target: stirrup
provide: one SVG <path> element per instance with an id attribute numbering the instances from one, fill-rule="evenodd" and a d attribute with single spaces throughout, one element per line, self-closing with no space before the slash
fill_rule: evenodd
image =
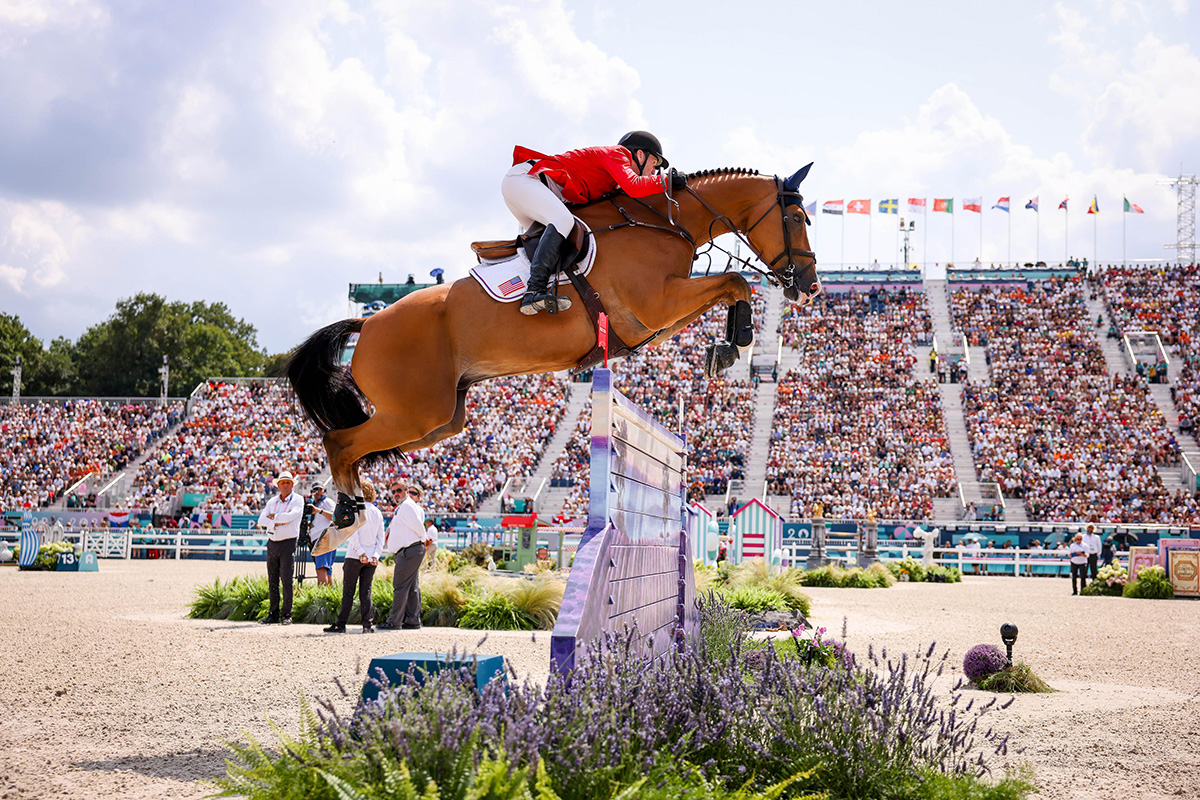
<path id="1" fill-rule="evenodd" d="M 521 313 L 527 315 L 533 315 L 543 310 L 552 315 L 569 310 L 572 306 L 572 301 L 567 297 L 546 292 L 526 296 L 522 300 L 520 306 Z"/>

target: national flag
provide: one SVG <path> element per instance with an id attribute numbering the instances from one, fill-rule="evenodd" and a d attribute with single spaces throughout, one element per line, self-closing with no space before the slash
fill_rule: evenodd
<path id="1" fill-rule="evenodd" d="M 524 282 L 520 276 L 514 276 L 504 282 L 499 284 L 497 288 L 503 296 L 508 296 L 519 291 L 523 291 L 525 287 Z"/>
<path id="2" fill-rule="evenodd" d="M 847 213 L 864 214 L 870 214 L 870 199 L 865 200 L 853 200 L 848 203 L 847 208 Z"/>
<path id="3" fill-rule="evenodd" d="M 814 199 L 810 204 L 803 206 L 804 210 L 810 217 L 816 214 L 816 202 Z"/>
<path id="4" fill-rule="evenodd" d="M 938 212 L 953 213 L 953 198 L 938 199 L 934 198 L 933 211 Z"/>
<path id="5" fill-rule="evenodd" d="M 844 201 L 839 199 L 835 201 L 826 201 L 822 206 L 822 213 L 840 215 L 844 213 Z"/>
<path id="6" fill-rule="evenodd" d="M 1069 196 L 1061 202 L 1058 208 L 1064 210 L 1068 210 L 1068 206 Z"/>
<path id="7" fill-rule="evenodd" d="M 1000 197 L 998 202 L 991 207 L 994 209 L 998 209 L 1008 213 L 1010 212 L 1010 197 Z"/>
<path id="8" fill-rule="evenodd" d="M 908 198 L 908 207 L 909 213 L 915 213 L 924 214 L 926 209 L 926 198 Z"/>
<path id="9" fill-rule="evenodd" d="M 1027 209 L 1031 209 L 1038 213 L 1039 207 L 1039 198 L 1035 197 L 1028 202 L 1025 207 Z"/>
<path id="10" fill-rule="evenodd" d="M 881 200 L 878 205 L 878 213 L 883 214 L 898 214 L 898 199 L 888 199 L 886 200 Z"/>
<path id="11" fill-rule="evenodd" d="M 108 522 L 110 527 L 119 528 L 128 527 L 130 522 L 130 511 L 112 511 L 108 513 Z"/>
<path id="12" fill-rule="evenodd" d="M 1098 214 L 1099 210 L 1097 198 L 1094 196 L 1088 208 L 1087 213 L 1090 214 Z"/>
<path id="13" fill-rule="evenodd" d="M 1142 214 L 1144 213 L 1143 209 L 1139 206 L 1130 202 L 1127 198 L 1124 198 L 1124 213 L 1133 213 Z"/>
<path id="14" fill-rule="evenodd" d="M 964 198 L 962 206 L 963 210 L 977 213 L 981 213 L 982 198 L 978 197 L 973 198 Z"/>

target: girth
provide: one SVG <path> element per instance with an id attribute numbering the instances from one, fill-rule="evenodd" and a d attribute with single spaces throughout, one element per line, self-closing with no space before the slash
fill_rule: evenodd
<path id="1" fill-rule="evenodd" d="M 580 296 L 597 336 L 597 343 L 593 349 L 583 357 L 572 373 L 577 374 L 597 366 L 605 361 L 605 352 L 599 341 L 599 314 L 607 313 L 598 293 L 594 290 L 585 276 L 579 274 L 574 263 L 563 270 Z M 608 331 L 608 358 L 618 358 L 630 355 L 640 350 L 656 337 L 661 331 L 656 332 L 641 342 L 631 347 L 623 341 L 610 324 Z"/>

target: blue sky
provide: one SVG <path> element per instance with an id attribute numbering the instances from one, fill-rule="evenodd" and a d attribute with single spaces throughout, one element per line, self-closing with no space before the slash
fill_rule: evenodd
<path id="1" fill-rule="evenodd" d="M 115 299 L 145 290 L 184 300 L 220 300 L 257 326 L 268 350 L 286 350 L 316 326 L 347 315 L 347 283 L 425 277 L 435 266 L 458 278 L 472 265 L 468 242 L 514 231 L 497 189 L 515 143 L 550 151 L 611 141 L 628 129 L 646 127 L 660 135 L 674 164 L 686 170 L 729 165 L 784 173 L 815 160 L 803 191 L 812 200 L 954 197 L 1012 198 L 1012 252 L 1022 262 L 1034 256 L 1036 217 L 1022 206 L 1033 195 L 1042 199 L 1040 256 L 1054 262 L 1066 253 L 1060 199 L 1071 196 L 1069 251 L 1075 256 L 1093 256 L 1093 220 L 1083 212 L 1094 193 L 1100 200 L 1095 245 L 1102 263 L 1121 259 L 1121 195 L 1147 210 L 1127 219 L 1128 258 L 1164 258 L 1175 233 L 1175 195 L 1156 180 L 1200 170 L 1200 63 L 1197 12 L 1187 0 L 985 4 L 809 3 L 413 2 L 143 3 L 96 0 L 0 0 L 0 264 L 0 311 L 19 314 L 38 337 L 74 336 L 111 313 Z M 985 209 L 981 254 L 979 214 L 930 215 L 914 237 L 914 261 L 949 261 L 953 221 L 955 262 L 1007 260 L 1009 217 Z M 895 261 L 896 217 L 846 218 L 845 261 Z M 812 237 L 823 264 L 842 261 L 842 219 L 818 215 Z"/>

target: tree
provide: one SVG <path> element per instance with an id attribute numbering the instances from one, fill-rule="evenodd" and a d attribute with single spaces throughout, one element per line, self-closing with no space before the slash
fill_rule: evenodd
<path id="1" fill-rule="evenodd" d="M 21 322 L 17 316 L 0 313 L 0 394 L 6 397 L 12 394 L 12 373 L 18 354 L 22 359 L 22 395 L 30 395 L 31 378 L 35 375 L 41 363 L 43 352 L 42 343 Z"/>
<path id="2" fill-rule="evenodd" d="M 224 303 L 170 302 L 155 294 L 140 293 L 135 296 L 118 301 L 115 313 L 105 321 L 88 329 L 80 338 L 76 350 L 80 389 L 84 394 L 106 396 L 158 396 L 161 384 L 159 372 L 164 355 L 169 356 L 170 378 L 168 394 L 177 396 L 189 393 L 196 384 L 209 376 L 258 376 L 261 372 L 265 355 L 257 346 L 257 332 L 253 325 L 234 317 Z"/>

